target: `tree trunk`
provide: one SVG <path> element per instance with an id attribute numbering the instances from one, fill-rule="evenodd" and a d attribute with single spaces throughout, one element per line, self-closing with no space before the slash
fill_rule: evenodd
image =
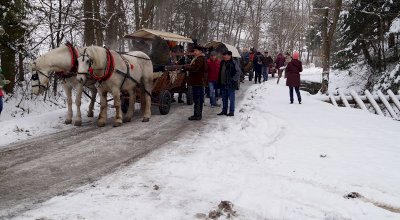
<path id="1" fill-rule="evenodd" d="M 262 8 L 263 0 L 259 0 L 258 2 L 256 16 L 256 21 L 255 25 L 253 43 L 253 47 L 258 49 L 259 45 L 260 30 L 261 20 L 261 12 Z"/>
<path id="2" fill-rule="evenodd" d="M 93 13 L 93 0 L 84 0 L 83 4 L 84 8 L 84 43 L 86 46 L 90 46 L 95 44 L 94 38 L 95 40 L 94 32 Z"/>
<path id="3" fill-rule="evenodd" d="M 94 16 L 95 22 L 94 20 L 96 44 L 98 46 L 103 46 L 104 43 L 103 38 L 103 29 L 101 21 L 100 10 L 100 0 L 93 0 L 93 6 Z"/>
<path id="4" fill-rule="evenodd" d="M 9 85 L 5 86 L 4 90 L 8 93 L 13 93 L 14 84 L 15 80 L 16 64 L 16 52 L 12 49 L 8 47 L 3 47 L 2 50 L 1 56 L 2 66 L 1 64 L 3 74 L 5 78 L 6 79 L 11 81 Z"/>
<path id="5" fill-rule="evenodd" d="M 115 1 L 111 0 L 106 0 L 106 19 L 108 22 L 106 28 L 106 33 L 105 40 L 107 47 L 108 45 L 110 49 L 116 49 L 118 46 L 117 38 L 118 32 L 116 9 Z"/>
<path id="6" fill-rule="evenodd" d="M 329 79 L 330 64 L 330 60 L 331 46 L 338 21 L 342 5 L 342 0 L 335 0 L 334 7 L 334 12 L 332 24 L 329 26 L 329 8 L 323 10 L 324 20 L 322 29 L 323 49 L 323 53 L 322 57 L 323 61 L 323 65 L 322 81 L 321 88 L 320 92 L 324 94 L 328 91 Z M 329 31 L 328 28 L 329 27 Z"/>

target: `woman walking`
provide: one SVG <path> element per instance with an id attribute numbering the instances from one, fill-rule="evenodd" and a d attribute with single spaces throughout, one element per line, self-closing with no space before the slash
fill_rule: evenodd
<path id="1" fill-rule="evenodd" d="M 290 98 L 290 103 L 293 104 L 294 100 L 293 93 L 293 89 L 294 91 L 295 89 L 299 104 L 301 104 L 301 100 L 302 101 L 299 89 L 300 85 L 300 72 L 304 71 L 303 70 L 302 67 L 302 63 L 299 59 L 299 54 L 296 50 L 293 54 L 292 60 L 289 62 L 286 68 L 286 72 L 287 80 L 286 84 L 289 88 Z"/>

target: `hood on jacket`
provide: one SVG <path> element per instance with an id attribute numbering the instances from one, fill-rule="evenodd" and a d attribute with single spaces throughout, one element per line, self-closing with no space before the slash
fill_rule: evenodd
<path id="1" fill-rule="evenodd" d="M 299 73 L 302 68 L 302 64 L 301 61 L 300 61 L 296 59 L 292 59 L 291 63 L 292 61 L 292 63 L 299 71 Z"/>

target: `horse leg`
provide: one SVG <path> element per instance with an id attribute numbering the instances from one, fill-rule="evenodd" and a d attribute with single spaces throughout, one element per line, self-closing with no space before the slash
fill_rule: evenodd
<path id="1" fill-rule="evenodd" d="M 118 127 L 122 125 L 122 114 L 120 94 L 120 89 L 118 88 L 112 90 L 112 92 L 114 100 L 114 105 L 116 113 L 114 121 L 114 127 Z"/>
<path id="2" fill-rule="evenodd" d="M 149 122 L 151 115 L 151 96 L 144 91 L 146 91 L 151 92 L 152 90 L 151 84 L 145 83 L 144 83 L 142 91 L 142 96 L 144 100 L 144 104 L 142 100 L 142 106 L 144 105 L 143 119 L 142 122 Z"/>
<path id="3" fill-rule="evenodd" d="M 72 122 L 73 113 L 72 104 L 72 87 L 66 82 L 64 82 L 63 85 L 63 87 L 67 97 L 67 115 L 65 120 L 65 124 L 71 124 Z"/>
<path id="4" fill-rule="evenodd" d="M 94 88 L 89 89 L 91 90 L 91 94 L 92 96 L 90 102 L 89 108 L 87 116 L 90 117 L 94 117 L 94 107 L 96 99 L 97 94 L 97 90 L 98 89 Z"/>
<path id="5" fill-rule="evenodd" d="M 100 108 L 100 112 L 99 116 L 98 123 L 97 123 L 99 127 L 104 127 L 107 119 L 107 93 L 108 92 L 99 90 L 100 96 L 100 103 L 101 107 Z"/>
<path id="6" fill-rule="evenodd" d="M 123 122 L 129 122 L 131 121 L 135 110 L 136 96 L 135 88 L 131 90 L 128 90 L 129 96 L 129 105 L 128 110 L 124 117 Z"/>
<path id="7" fill-rule="evenodd" d="M 82 85 L 79 83 L 78 82 L 77 92 L 75 100 L 76 105 L 77 109 L 77 113 L 76 118 L 74 124 L 76 126 L 80 126 L 82 125 L 81 110 L 81 102 L 83 89 L 83 85 Z"/>

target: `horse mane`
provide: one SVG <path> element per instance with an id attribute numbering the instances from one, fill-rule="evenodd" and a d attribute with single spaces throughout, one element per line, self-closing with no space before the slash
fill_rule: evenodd
<path id="1" fill-rule="evenodd" d="M 92 58 L 93 62 L 93 67 L 99 69 L 103 68 L 106 64 L 107 61 L 106 56 L 106 51 L 103 47 L 95 46 L 91 46 L 86 48 L 86 52 L 89 57 Z"/>

